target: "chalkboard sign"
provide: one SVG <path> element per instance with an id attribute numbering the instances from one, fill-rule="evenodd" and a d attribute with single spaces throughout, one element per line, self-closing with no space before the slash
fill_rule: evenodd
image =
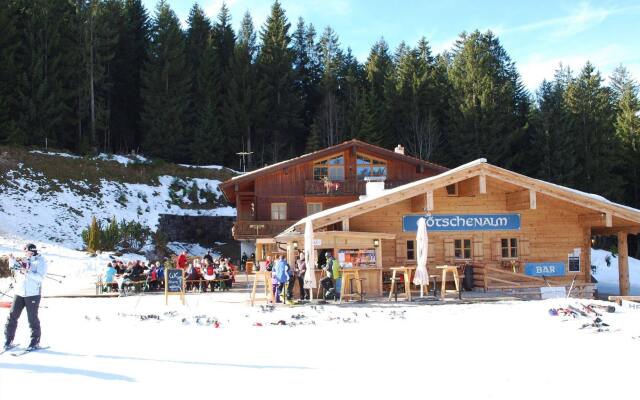
<path id="1" fill-rule="evenodd" d="M 167 282 L 165 287 L 167 292 L 174 293 L 178 293 L 183 291 L 184 275 L 182 269 L 176 269 L 170 269 L 166 270 L 166 278 Z"/>
<path id="2" fill-rule="evenodd" d="M 184 285 L 185 281 L 184 276 L 184 270 L 176 268 L 170 268 L 165 270 L 165 303 L 168 304 L 168 297 L 171 295 L 180 295 L 181 300 L 184 305 L 185 299 Z"/>
<path id="3" fill-rule="evenodd" d="M 580 257 L 578 256 L 569 256 L 568 259 L 568 271 L 571 272 L 579 272 L 580 270 Z"/>

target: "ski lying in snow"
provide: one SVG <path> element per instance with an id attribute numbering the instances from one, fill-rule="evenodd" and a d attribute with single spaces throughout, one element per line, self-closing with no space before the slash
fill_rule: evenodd
<path id="1" fill-rule="evenodd" d="M 0 351 L 0 355 L 10 351 L 19 346 L 16 344 L 14 344 L 12 345 L 7 348 Z"/>
<path id="2" fill-rule="evenodd" d="M 24 355 L 29 353 L 38 351 L 43 350 L 49 349 L 49 346 L 42 346 L 44 347 L 28 348 L 15 353 L 11 353 L 12 356 L 16 356 L 16 357 Z"/>

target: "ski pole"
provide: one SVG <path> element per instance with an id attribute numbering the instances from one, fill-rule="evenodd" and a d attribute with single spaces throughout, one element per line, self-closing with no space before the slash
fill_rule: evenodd
<path id="1" fill-rule="evenodd" d="M 0 290 L 0 294 L 9 298 L 13 298 L 13 296 L 11 296 L 1 291 Z"/>
<path id="2" fill-rule="evenodd" d="M 47 275 L 45 275 L 45 278 L 47 278 L 56 282 L 61 283 L 62 283 L 62 280 L 59 280 Z"/>
<path id="3" fill-rule="evenodd" d="M 66 275 L 63 275 L 51 273 L 47 273 L 47 275 L 49 275 L 62 278 L 66 278 Z"/>

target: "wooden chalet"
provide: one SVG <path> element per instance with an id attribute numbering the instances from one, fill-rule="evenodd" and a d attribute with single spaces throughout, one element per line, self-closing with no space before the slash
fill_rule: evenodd
<path id="1" fill-rule="evenodd" d="M 573 295 L 591 296 L 593 290 L 590 254 L 592 238 L 598 235 L 617 235 L 619 243 L 620 284 L 622 296 L 629 293 L 627 234 L 640 232 L 640 210 L 613 203 L 604 198 L 535 179 L 492 165 L 481 159 L 445 172 L 305 217 L 277 236 L 275 240 L 288 250 L 290 259 L 295 257 L 295 249 L 305 249 L 304 236 L 305 223 L 311 223 L 314 229 L 314 247 L 320 258 L 325 251 L 335 254 L 345 269 L 353 267 L 364 270 L 364 291 L 369 295 L 380 295 L 386 291 L 384 275 L 393 267 L 415 265 L 417 256 L 415 240 L 417 219 L 423 216 L 427 219 L 428 243 L 428 270 L 431 275 L 437 275 L 436 266 L 462 264 L 472 265 L 473 287 L 491 291 L 514 292 L 529 289 L 540 293 L 542 287 L 563 287 L 574 290 Z"/>
<path id="2" fill-rule="evenodd" d="M 255 245 L 257 240 L 260 247 L 257 257 L 261 259 L 267 255 L 284 251 L 273 242 L 273 237 L 300 219 L 317 212 L 354 201 L 365 194 L 366 180 L 384 181 L 384 188 L 391 188 L 445 172 L 447 168 L 405 155 L 401 145 L 392 151 L 354 139 L 343 143 L 240 175 L 222 183 L 220 187 L 225 197 L 237 210 L 237 219 L 233 229 L 233 237 L 241 242 L 241 249 L 248 254 L 256 251 Z"/>

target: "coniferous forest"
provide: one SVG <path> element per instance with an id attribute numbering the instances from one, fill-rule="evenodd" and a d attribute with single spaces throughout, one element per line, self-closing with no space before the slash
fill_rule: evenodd
<path id="1" fill-rule="evenodd" d="M 301 19 L 291 22 L 277 0 L 263 26 L 254 26 L 250 13 L 233 17 L 224 5 L 215 19 L 209 19 L 198 5 L 193 5 L 185 28 L 165 0 L 159 2 L 155 10 L 146 10 L 139 0 L 0 0 L 0 143 L 63 149 L 81 153 L 137 151 L 154 158 L 180 163 L 221 164 L 238 168 L 238 151 L 252 152 L 248 166 L 255 168 L 354 138 L 391 148 L 400 143 L 414 156 L 452 167 L 483 156 L 493 163 L 531 176 L 601 195 L 638 207 L 640 203 L 640 107 L 637 84 L 622 65 L 606 80 L 590 62 L 577 72 L 559 66 L 553 80 L 544 82 L 533 94 L 524 87 L 516 67 L 497 37 L 490 32 L 463 32 L 451 49 L 435 55 L 426 38 L 391 49 L 383 39 L 373 43 L 367 60 L 360 63 L 331 27 L 317 28 Z M 242 18 L 239 31 L 232 29 L 232 18 Z"/>

